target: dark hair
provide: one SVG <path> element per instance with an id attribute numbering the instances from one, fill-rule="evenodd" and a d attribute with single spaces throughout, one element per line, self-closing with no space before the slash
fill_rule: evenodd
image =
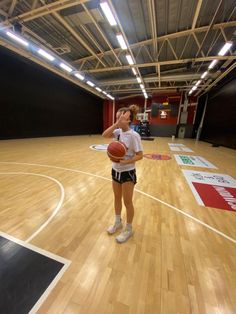
<path id="1" fill-rule="evenodd" d="M 118 112 L 125 112 L 130 111 L 130 121 L 133 122 L 135 120 L 136 116 L 136 115 L 139 111 L 139 107 L 137 105 L 133 104 L 133 105 L 128 106 L 130 107 L 123 107 L 119 109 L 118 108 Z"/>

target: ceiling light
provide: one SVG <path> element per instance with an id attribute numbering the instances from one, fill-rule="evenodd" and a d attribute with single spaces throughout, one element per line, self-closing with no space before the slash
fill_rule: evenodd
<path id="1" fill-rule="evenodd" d="M 74 75 L 81 80 L 84 80 L 84 76 L 83 76 L 80 74 L 79 73 L 75 73 Z"/>
<path id="2" fill-rule="evenodd" d="M 86 83 L 92 87 L 96 86 L 95 85 L 93 82 L 89 81 L 86 81 L 88 82 Z"/>
<path id="3" fill-rule="evenodd" d="M 213 60 L 208 67 L 210 69 L 212 69 L 218 61 L 219 60 Z"/>
<path id="4" fill-rule="evenodd" d="M 137 75 L 137 73 L 135 69 L 136 68 L 132 68 L 133 74 L 136 75 Z"/>
<path id="5" fill-rule="evenodd" d="M 142 84 L 140 84 L 141 89 L 144 89 L 144 85 Z"/>
<path id="6" fill-rule="evenodd" d="M 117 25 L 116 21 L 107 2 L 106 1 L 102 1 L 101 0 L 100 5 L 105 15 L 111 26 L 113 26 Z"/>
<path id="7" fill-rule="evenodd" d="M 225 44 L 221 49 L 218 54 L 220 56 L 224 56 L 228 51 L 231 47 L 233 43 L 231 42 L 226 42 Z"/>
<path id="8" fill-rule="evenodd" d="M 138 83 L 141 83 L 141 81 L 140 77 L 135 78 L 137 79 Z"/>
<path id="9" fill-rule="evenodd" d="M 41 49 L 40 48 L 37 52 L 42 56 L 44 57 L 50 61 L 54 61 L 56 59 L 54 57 L 45 51 Z"/>
<path id="10" fill-rule="evenodd" d="M 208 71 L 206 71 L 202 74 L 201 79 L 204 79 L 208 73 Z"/>
<path id="11" fill-rule="evenodd" d="M 196 84 L 195 86 L 192 87 L 192 91 L 196 90 L 197 88 Z"/>
<path id="12" fill-rule="evenodd" d="M 100 92 L 102 92 L 102 90 L 98 87 L 96 87 L 94 88 Z"/>
<path id="13" fill-rule="evenodd" d="M 28 42 L 19 37 L 12 33 L 8 31 L 5 33 L 14 40 L 25 46 L 28 46 L 29 44 Z"/>
<path id="14" fill-rule="evenodd" d="M 124 50 L 127 49 L 127 46 L 124 39 L 122 34 L 117 34 L 116 36 L 121 48 Z"/>
<path id="15" fill-rule="evenodd" d="M 129 64 L 132 65 L 134 64 L 133 60 L 131 56 L 132 55 L 126 55 L 126 58 Z"/>
<path id="16" fill-rule="evenodd" d="M 201 83 L 201 80 L 197 81 L 198 82 L 194 85 L 197 86 Z"/>
<path id="17" fill-rule="evenodd" d="M 189 95 L 191 95 L 193 91 L 192 88 L 189 92 Z"/>
<path id="18" fill-rule="evenodd" d="M 114 97 L 110 96 L 112 95 L 107 94 L 107 98 L 108 97 L 112 100 L 114 100 Z"/>
<path id="19" fill-rule="evenodd" d="M 64 69 L 65 70 L 70 73 L 71 71 L 72 73 L 72 68 L 71 68 L 65 64 L 64 63 L 60 63 L 60 67 Z"/>

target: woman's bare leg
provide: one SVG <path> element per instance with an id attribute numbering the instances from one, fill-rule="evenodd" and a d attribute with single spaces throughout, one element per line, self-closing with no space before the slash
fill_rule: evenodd
<path id="1" fill-rule="evenodd" d="M 122 205 L 122 185 L 113 180 L 112 179 L 112 184 L 114 195 L 114 204 L 115 214 L 117 215 L 121 215 Z"/>
<path id="2" fill-rule="evenodd" d="M 133 219 L 134 215 L 134 208 L 132 198 L 133 200 L 134 183 L 130 181 L 122 184 L 122 193 L 123 199 L 126 209 L 127 218 L 127 222 L 128 224 L 132 224 Z"/>

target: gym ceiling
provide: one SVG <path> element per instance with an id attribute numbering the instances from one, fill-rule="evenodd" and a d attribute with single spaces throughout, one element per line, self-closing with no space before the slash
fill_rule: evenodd
<path id="1" fill-rule="evenodd" d="M 55 1 L 35 0 L 0 0 L 0 45 L 5 47 L 43 66 L 49 70 L 71 81 L 85 89 L 103 98 L 121 98 L 140 95 L 147 98 L 154 93 L 165 92 L 171 93 L 181 91 L 185 91 L 195 96 L 201 95 L 209 90 L 214 86 L 236 66 L 235 42 L 236 34 L 236 0 L 91 0 L 59 0 Z M 109 22 L 103 10 L 104 6 L 112 13 L 113 21 Z M 229 49 L 224 55 L 220 52 L 225 43 L 229 44 Z M 120 46 L 119 39 L 123 40 L 124 49 Z M 24 41 L 27 45 L 16 39 L 14 35 Z"/>

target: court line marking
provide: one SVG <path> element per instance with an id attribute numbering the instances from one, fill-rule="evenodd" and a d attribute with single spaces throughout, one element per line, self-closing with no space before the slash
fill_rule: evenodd
<path id="1" fill-rule="evenodd" d="M 49 218 L 28 238 L 23 242 L 29 243 L 27 242 L 29 242 L 34 238 L 50 223 L 52 219 L 56 216 L 60 209 L 64 200 L 65 194 L 64 188 L 62 184 L 59 181 L 52 177 L 45 175 L 33 173 L 25 172 L 0 172 L 0 175 L 27 175 L 38 176 L 46 178 L 53 181 L 59 186 L 61 194 L 60 199 L 56 207 L 53 211 Z"/>
<path id="2" fill-rule="evenodd" d="M 134 190 L 146 196 L 163 204 L 168 207 L 173 209 L 179 213 L 200 224 L 219 235 L 232 242 L 236 245 L 236 240 L 227 235 L 213 227 L 209 225 L 189 214 L 181 210 L 176 207 L 169 204 L 155 197 L 140 190 L 136 189 Z M 0 163 L 7 164 L 29 165 L 34 166 L 49 168 L 54 168 L 62 170 L 65 170 L 73 172 L 80 173 L 88 175 L 99 178 L 104 180 L 111 181 L 111 179 L 98 175 L 78 170 L 56 166 L 43 165 L 41 164 L 18 162 L 4 162 L 0 161 Z"/>

